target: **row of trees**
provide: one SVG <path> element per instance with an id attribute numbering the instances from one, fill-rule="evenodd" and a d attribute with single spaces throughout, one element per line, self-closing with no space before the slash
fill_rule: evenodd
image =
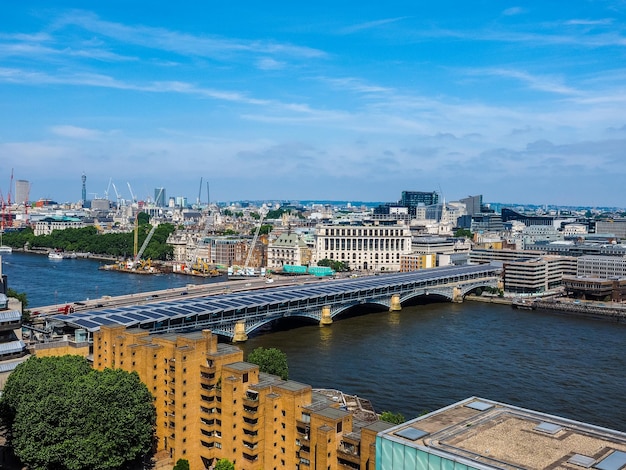
<path id="1" fill-rule="evenodd" d="M 21 231 L 11 232 L 6 232 L 3 237 L 3 242 L 8 245 L 17 248 L 26 246 L 30 249 L 44 248 L 55 249 L 71 252 L 85 252 L 116 257 L 131 257 L 134 253 L 134 233 L 111 233 L 101 234 L 94 226 L 82 228 L 70 228 L 63 230 L 55 230 L 49 235 L 43 235 L 35 236 L 32 228 L 27 228 Z M 166 243 L 167 238 L 176 229 L 173 224 L 165 223 L 158 226 L 144 253 L 144 258 L 163 260 L 170 258 L 173 253 L 173 247 Z M 138 240 L 140 245 L 152 227 L 149 223 L 145 222 L 138 226 Z"/>
<path id="2" fill-rule="evenodd" d="M 154 443 L 154 430 L 156 415 L 152 395 L 136 373 L 130 373 L 117 369 L 94 370 L 84 357 L 64 356 L 38 358 L 33 356 L 16 368 L 8 378 L 0 400 L 0 422 L 16 456 L 29 468 L 36 469 L 83 470 L 110 470 L 127 468 L 131 463 L 137 463 L 152 450 Z"/>

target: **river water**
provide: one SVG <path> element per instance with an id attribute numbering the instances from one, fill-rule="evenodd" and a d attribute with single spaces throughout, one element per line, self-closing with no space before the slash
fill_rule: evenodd
<path id="1" fill-rule="evenodd" d="M 287 354 L 291 379 L 322 388 L 336 388 L 371 400 L 376 410 L 400 412 L 408 419 L 474 395 L 619 430 L 626 432 L 626 325 L 549 313 L 513 310 L 509 307 L 467 301 L 462 304 L 439 303 L 406 307 L 399 313 L 375 312 L 335 320 L 331 327 L 287 323 L 278 331 L 252 337 L 241 346 L 246 353 L 257 347 L 277 347 Z M 99 262 L 84 260 L 66 260 L 54 262 L 40 256 L 15 253 L 3 257 L 3 272 L 9 276 L 9 285 L 19 292 L 26 292 L 33 306 L 72 301 L 104 295 L 117 295 L 175 287 L 206 281 L 182 276 L 134 276 L 97 270 Z"/>

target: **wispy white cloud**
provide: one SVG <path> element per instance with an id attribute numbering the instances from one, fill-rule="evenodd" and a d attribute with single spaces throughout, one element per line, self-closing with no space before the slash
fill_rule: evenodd
<path id="1" fill-rule="evenodd" d="M 99 130 L 86 128 L 70 125 L 59 125 L 51 127 L 50 129 L 53 134 L 60 137 L 66 137 L 72 139 L 81 139 L 90 140 L 99 139 L 106 135 L 105 133 Z"/>
<path id="2" fill-rule="evenodd" d="M 285 62 L 276 60 L 272 58 L 266 57 L 262 57 L 257 62 L 257 68 L 264 70 L 279 70 L 285 68 L 286 65 Z"/>
<path id="3" fill-rule="evenodd" d="M 599 25 L 603 26 L 612 24 L 614 20 L 610 18 L 605 18 L 603 19 L 594 20 L 584 19 L 573 19 L 565 21 L 565 25 L 571 25 L 594 26 Z"/>
<path id="4" fill-rule="evenodd" d="M 361 23 L 343 28 L 338 31 L 339 34 L 351 34 L 362 31 L 376 28 L 401 21 L 406 19 L 407 17 L 404 16 L 402 17 L 389 18 L 372 21 Z"/>
<path id="5" fill-rule="evenodd" d="M 550 93 L 565 95 L 583 95 L 581 91 L 563 84 L 563 79 L 559 77 L 540 75 L 534 75 L 520 70 L 500 68 L 486 68 L 482 69 L 477 69 L 467 70 L 466 73 L 475 75 L 494 76 L 515 79 L 527 84 L 530 88 Z"/>
<path id="6" fill-rule="evenodd" d="M 84 11 L 74 11 L 63 15 L 54 22 L 53 29 L 60 29 L 70 26 L 76 27 L 120 41 L 126 44 L 131 44 L 147 48 L 164 50 L 181 55 L 185 55 L 223 59 L 234 54 L 252 53 L 259 54 L 271 54 L 294 58 L 308 59 L 325 57 L 327 53 L 318 49 L 285 43 L 258 40 L 254 41 L 197 35 L 160 28 L 140 25 L 130 25 L 102 20 L 95 14 Z"/>
<path id="7" fill-rule="evenodd" d="M 511 7 L 506 9 L 501 13 L 505 16 L 513 16 L 522 14 L 526 12 L 525 8 L 519 7 Z"/>
<path id="8" fill-rule="evenodd" d="M 351 77 L 334 78 L 330 77 L 319 77 L 316 77 L 316 79 L 327 84 L 336 89 L 346 90 L 357 93 L 369 94 L 376 93 L 388 93 L 394 91 L 390 88 L 367 83 L 362 79 Z"/>

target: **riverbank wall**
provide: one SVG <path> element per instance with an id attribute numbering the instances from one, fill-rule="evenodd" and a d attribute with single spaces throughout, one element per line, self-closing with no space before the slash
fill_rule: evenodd
<path id="1" fill-rule="evenodd" d="M 519 299 L 508 297 L 503 298 L 494 296 L 467 296 L 464 300 L 471 301 L 504 305 L 509 305 L 513 308 L 524 310 L 540 310 L 572 316 L 578 316 L 617 322 L 622 323 L 626 323 L 626 305 L 613 303 L 580 301 L 569 299 Z"/>

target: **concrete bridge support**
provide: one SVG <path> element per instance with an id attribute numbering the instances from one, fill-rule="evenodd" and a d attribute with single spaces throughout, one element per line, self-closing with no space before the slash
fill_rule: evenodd
<path id="1" fill-rule="evenodd" d="M 232 341 L 234 343 L 239 342 L 243 342 L 247 341 L 248 337 L 245 330 L 245 322 L 243 321 L 238 321 L 235 325 L 234 333 Z"/>
<path id="2" fill-rule="evenodd" d="M 331 310 L 330 306 L 324 306 L 322 309 L 322 314 L 320 322 L 320 326 L 327 326 L 332 324 L 333 322 L 331 314 Z"/>
<path id="3" fill-rule="evenodd" d="M 391 298 L 389 311 L 393 312 L 402 310 L 402 307 L 400 297 L 398 294 L 394 294 Z"/>
<path id="4" fill-rule="evenodd" d="M 463 296 L 461 290 L 458 286 L 455 286 L 452 291 L 453 295 L 452 296 L 452 301 L 456 303 L 462 303 L 463 301 Z"/>

